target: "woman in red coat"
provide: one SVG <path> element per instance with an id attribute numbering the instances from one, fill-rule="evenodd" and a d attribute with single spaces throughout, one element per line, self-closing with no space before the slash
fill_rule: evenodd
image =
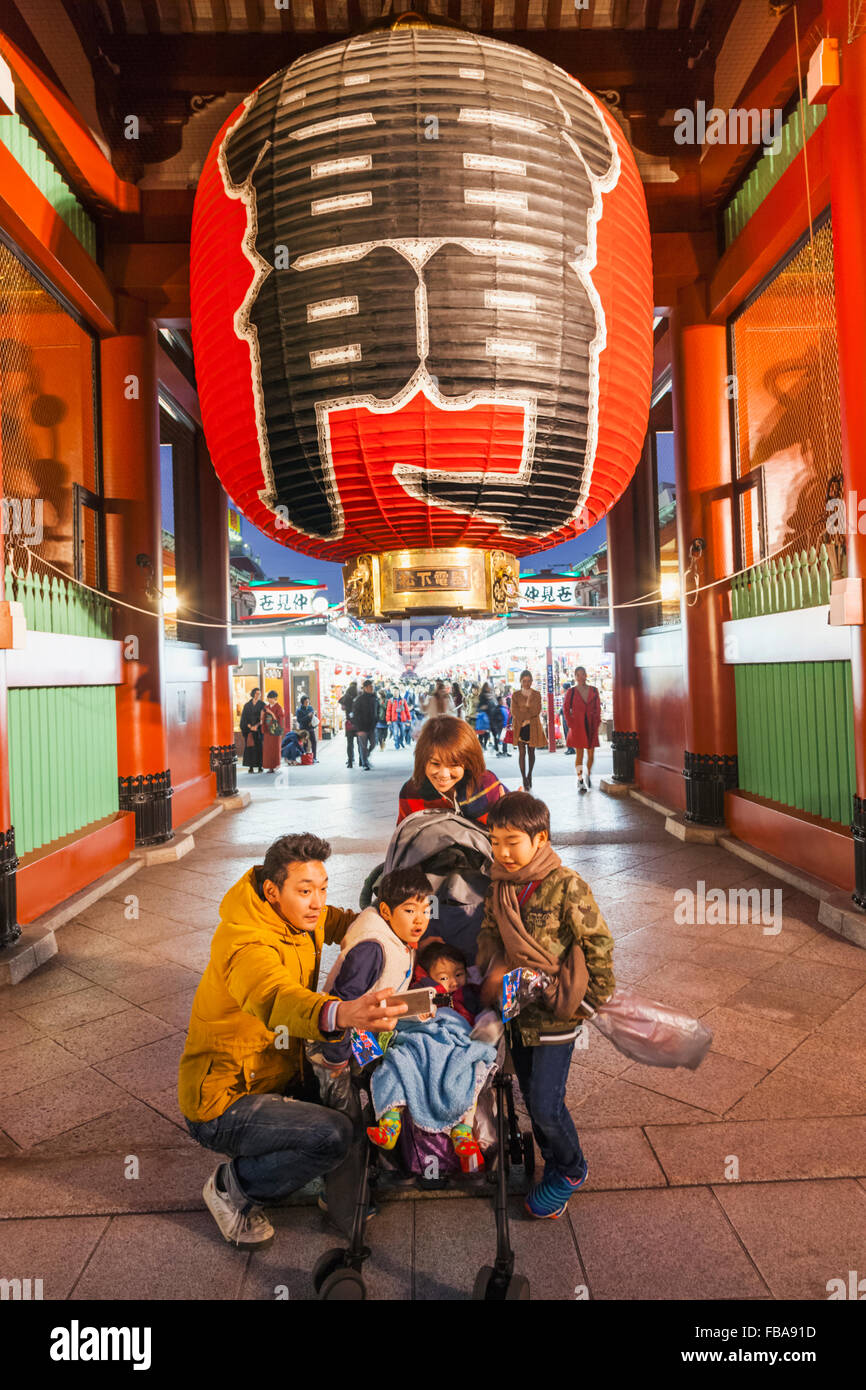
<path id="1" fill-rule="evenodd" d="M 576 767 L 579 793 L 585 793 L 591 785 L 591 772 L 601 719 L 601 705 L 599 692 L 596 687 L 588 685 L 585 668 L 581 666 L 575 669 L 575 684 L 567 691 L 563 706 L 563 712 L 568 731 L 567 744 L 576 751 Z M 583 764 L 584 751 L 586 755 L 586 772 L 584 777 Z"/>

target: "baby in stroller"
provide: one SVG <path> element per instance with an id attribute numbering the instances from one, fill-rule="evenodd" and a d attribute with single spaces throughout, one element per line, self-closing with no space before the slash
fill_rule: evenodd
<path id="1" fill-rule="evenodd" d="M 367 1127 L 367 1135 L 379 1149 L 393 1150 L 403 1128 L 403 1111 L 409 1111 L 415 1128 L 430 1134 L 448 1134 L 462 1171 L 473 1172 L 483 1166 L 483 1157 L 472 1128 L 478 1096 L 497 1058 L 493 1046 L 473 1039 L 461 985 L 454 986 L 461 995 L 459 1002 L 442 991 L 443 1005 L 420 1017 L 406 1017 L 388 1039 L 384 1055 L 371 1076 L 371 1095 L 377 1124 Z M 344 937 L 340 955 L 329 976 L 325 990 L 341 999 L 353 999 L 373 988 L 391 988 L 400 993 L 409 987 L 415 966 L 415 947 L 429 926 L 432 895 L 428 879 L 420 865 L 390 872 L 379 883 L 377 904 L 364 909 Z M 352 1050 L 358 1056 L 364 1040 L 350 1037 L 335 1043 L 319 1044 L 308 1053 L 323 1089 L 333 1090 L 334 1075 L 348 1068 Z M 435 969 L 449 949 L 441 944 L 428 947 L 424 962 Z M 448 1006 L 454 1002 L 463 1003 L 463 1012 Z"/>

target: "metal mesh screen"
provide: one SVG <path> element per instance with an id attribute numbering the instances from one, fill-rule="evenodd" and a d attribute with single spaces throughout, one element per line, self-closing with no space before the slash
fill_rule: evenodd
<path id="1" fill-rule="evenodd" d="M 73 484 L 78 483 L 92 493 L 98 492 L 94 415 L 94 356 L 92 339 L 4 244 L 0 243 L 0 464 L 2 484 L 4 538 L 8 562 L 21 569 L 28 566 L 27 544 L 34 553 L 29 562 L 37 572 L 47 572 L 43 560 L 74 574 L 75 504 Z M 81 577 L 93 584 L 97 536 L 92 516 L 80 519 Z"/>
<path id="2" fill-rule="evenodd" d="M 732 358 L 735 382 L 735 434 L 742 564 L 750 565 L 792 541 L 797 549 L 820 544 L 826 528 L 828 485 L 842 472 L 832 230 L 829 220 L 815 231 L 813 245 L 807 241 L 731 325 Z"/>

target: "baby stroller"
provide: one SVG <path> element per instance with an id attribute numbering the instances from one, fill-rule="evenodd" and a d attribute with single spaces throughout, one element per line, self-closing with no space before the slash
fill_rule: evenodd
<path id="1" fill-rule="evenodd" d="M 405 1116 L 399 1151 L 404 1165 L 415 1174 L 418 1185 L 426 1188 L 443 1187 L 456 1180 L 474 1187 L 495 1183 L 496 1254 L 493 1265 L 483 1266 L 476 1279 L 472 1298 L 481 1301 L 508 1301 L 529 1299 L 529 1280 L 514 1273 L 514 1257 L 509 1238 L 507 1197 L 511 1166 L 522 1166 L 530 1182 L 534 1172 L 534 1149 L 531 1131 L 521 1133 L 515 1113 L 510 1056 L 505 1037 L 500 1041 L 496 1068 L 479 1101 L 479 1113 L 489 1085 L 494 1100 L 484 1173 L 463 1178 L 447 1136 L 423 1133 Z M 380 876 L 397 868 L 423 865 L 436 898 L 438 913 L 431 922 L 429 936 L 438 936 L 462 950 L 470 964 L 474 961 L 492 857 L 488 839 L 481 828 L 456 813 L 432 810 L 414 813 L 402 822 L 393 836 L 385 862 L 370 874 L 361 892 L 361 907 L 369 906 Z M 366 1220 L 374 1164 L 382 1165 L 384 1157 L 367 1143 L 364 1147 L 349 1247 L 329 1250 L 319 1260 L 313 1272 L 314 1289 L 321 1300 L 366 1298 L 362 1268 L 371 1251 L 365 1244 Z M 375 1062 L 353 1077 L 362 1111 L 372 1111 L 370 1084 Z M 430 1168 L 441 1175 L 429 1180 L 424 1175 Z"/>

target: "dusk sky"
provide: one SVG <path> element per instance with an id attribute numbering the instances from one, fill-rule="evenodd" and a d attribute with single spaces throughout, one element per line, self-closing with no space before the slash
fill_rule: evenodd
<path id="1" fill-rule="evenodd" d="M 307 556 L 283 546 L 266 536 L 242 518 L 241 526 L 242 536 L 270 578 L 286 577 L 297 580 L 321 580 L 327 583 L 330 602 L 339 602 L 343 599 L 342 565 Z M 521 561 L 521 572 L 543 569 L 553 565 L 570 566 L 590 554 L 605 541 L 607 524 L 603 521 L 583 535 L 540 554 L 524 557 Z"/>

